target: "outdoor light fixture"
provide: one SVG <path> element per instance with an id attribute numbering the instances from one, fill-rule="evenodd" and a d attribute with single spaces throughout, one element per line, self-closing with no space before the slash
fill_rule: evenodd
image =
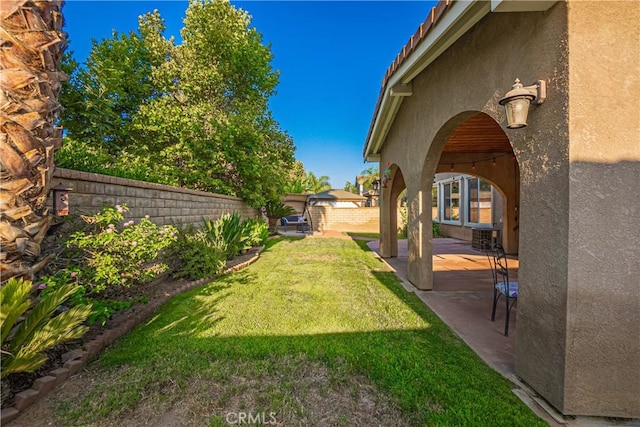
<path id="1" fill-rule="evenodd" d="M 377 179 L 372 182 L 372 188 L 375 192 L 379 192 L 378 191 L 380 187 L 380 181 Z"/>
<path id="2" fill-rule="evenodd" d="M 53 209 L 56 216 L 65 216 L 69 214 L 69 202 L 68 193 L 73 190 L 72 188 L 61 184 L 52 188 L 51 189 L 53 193 Z"/>
<path id="3" fill-rule="evenodd" d="M 546 84 L 544 80 L 539 80 L 530 86 L 523 87 L 519 79 L 516 79 L 512 89 L 501 99 L 499 100 L 499 104 L 505 106 L 507 121 L 507 128 L 514 129 L 523 128 L 527 126 L 527 119 L 529 104 L 541 104 L 546 98 Z"/>

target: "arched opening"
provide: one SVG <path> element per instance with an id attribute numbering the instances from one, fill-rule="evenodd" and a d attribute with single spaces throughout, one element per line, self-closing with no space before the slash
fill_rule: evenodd
<path id="1" fill-rule="evenodd" d="M 509 337 L 503 337 L 507 310 L 497 309 L 495 323 L 490 323 L 493 300 L 493 278 L 489 261 L 480 247 L 473 248 L 474 238 L 486 238 L 502 244 L 509 256 L 509 270 L 513 270 L 513 279 L 517 280 L 519 241 L 520 169 L 510 140 L 498 123 L 489 115 L 478 111 L 465 111 L 451 118 L 442 126 L 431 143 L 423 166 L 420 186 L 422 213 L 415 221 L 422 228 L 417 236 L 410 231 L 410 237 L 420 240 L 412 245 L 420 250 L 421 256 L 409 257 L 410 280 L 422 289 L 434 291 L 424 294 L 425 302 L 442 318 L 470 342 L 489 334 L 499 342 L 501 349 L 486 349 L 485 358 L 499 360 L 495 364 L 506 372 L 513 372 L 517 309 L 511 311 Z M 435 222 L 446 238 L 433 238 L 431 226 Z"/>
<path id="2" fill-rule="evenodd" d="M 437 204 L 435 212 L 438 216 L 433 218 L 441 227 L 441 231 L 447 236 L 459 238 L 473 242 L 480 236 L 490 235 L 510 254 L 518 254 L 519 218 L 519 201 L 520 173 L 518 163 L 508 137 L 494 119 L 484 113 L 475 113 L 461 122 L 445 138 L 433 176 L 434 183 L 451 181 L 452 185 L 442 184 L 437 186 L 437 196 L 432 200 Z M 490 200 L 486 200 L 486 191 L 491 193 Z M 490 203 L 490 217 L 486 216 L 489 210 L 486 202 Z"/>
<path id="3" fill-rule="evenodd" d="M 405 192 L 406 186 L 404 176 L 398 165 L 388 163 L 382 173 L 383 178 L 382 181 L 383 186 L 382 193 L 383 202 L 381 208 L 387 210 L 387 214 L 389 218 L 389 225 L 381 230 L 382 234 L 381 239 L 381 246 L 388 245 L 386 248 L 382 248 L 386 257 L 398 257 L 398 232 L 403 226 L 403 221 L 401 212 L 402 196 Z"/>

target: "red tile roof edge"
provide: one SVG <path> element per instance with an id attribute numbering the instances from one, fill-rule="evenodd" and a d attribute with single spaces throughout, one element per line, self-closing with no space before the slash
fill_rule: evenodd
<path id="1" fill-rule="evenodd" d="M 434 25 L 442 16 L 447 8 L 449 8 L 454 0 L 439 0 L 436 6 L 431 9 L 429 14 L 425 20 L 402 48 L 398 55 L 387 69 L 385 74 L 382 80 L 382 84 L 374 112 L 365 143 L 364 154 L 366 153 L 367 143 L 371 137 L 376 118 L 379 112 L 389 79 L 393 76 L 398 69 L 424 39 Z"/>

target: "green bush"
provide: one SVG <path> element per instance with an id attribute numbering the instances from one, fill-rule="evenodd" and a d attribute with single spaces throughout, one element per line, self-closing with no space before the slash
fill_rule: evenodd
<path id="1" fill-rule="evenodd" d="M 177 239 L 177 229 L 172 226 L 159 227 L 146 217 L 136 224 L 133 220 L 122 223 L 127 207 L 117 205 L 113 207 L 106 207 L 99 213 L 84 218 L 93 230 L 89 232 L 83 231 L 73 233 L 66 246 L 77 251 L 80 259 L 77 276 L 78 283 L 85 286 L 88 294 L 100 293 L 110 286 L 130 286 L 149 282 L 159 274 L 167 270 L 167 265 L 157 260 L 162 251 Z"/>
<path id="2" fill-rule="evenodd" d="M 266 214 L 268 218 L 279 219 L 286 216 L 295 215 L 297 211 L 292 207 L 281 202 L 268 202 L 265 207 L 266 207 Z"/>
<path id="3" fill-rule="evenodd" d="M 236 212 L 231 214 L 227 213 L 215 221 L 208 220 L 204 220 L 204 227 L 209 239 L 220 244 L 224 249 L 226 255 L 226 259 L 230 260 L 237 256 L 245 248 L 246 237 L 244 233 L 244 226 L 240 214 Z"/>
<path id="4" fill-rule="evenodd" d="M 269 222 L 268 226 L 270 230 L 275 232 L 277 225 L 277 221 L 281 218 L 292 215 L 296 215 L 296 210 L 290 206 L 285 204 L 281 202 L 271 201 L 266 204 L 266 214 L 268 218 Z"/>
<path id="5" fill-rule="evenodd" d="M 406 239 L 408 235 L 408 210 L 406 206 L 404 206 L 399 208 L 401 226 L 398 233 L 400 238 Z"/>
<path id="6" fill-rule="evenodd" d="M 85 141 L 79 141 L 65 136 L 64 143 L 60 149 L 56 151 L 55 158 L 56 166 L 71 169 L 142 181 L 178 186 L 178 181 L 163 171 L 161 167 L 149 160 L 148 156 L 142 156 L 122 151 L 117 156 L 110 154 L 106 151 Z"/>
<path id="7" fill-rule="evenodd" d="M 191 230 L 185 231 L 183 230 L 180 234 L 178 240 L 172 247 L 171 253 L 175 255 L 179 262 L 173 277 L 183 277 L 192 280 L 197 280 L 202 278 L 211 277 L 220 274 L 225 269 L 227 254 L 226 256 L 225 245 L 220 241 L 212 239 L 204 230 L 195 231 Z"/>
<path id="8" fill-rule="evenodd" d="M 94 298 L 87 296 L 85 286 L 79 284 L 80 273 L 78 268 L 72 267 L 69 269 L 63 269 L 58 271 L 52 275 L 42 277 L 38 288 L 40 291 L 40 297 L 43 298 L 55 292 L 62 286 L 75 285 L 76 289 L 69 297 L 65 303 L 68 306 L 89 305 L 92 307 L 91 312 L 87 319 L 87 323 L 91 325 L 96 322 L 104 325 L 111 315 L 118 311 L 128 308 L 133 305 L 134 301 L 124 301 L 112 299 Z M 147 302 L 140 299 L 135 302 Z"/>
<path id="9" fill-rule="evenodd" d="M 443 235 L 440 230 L 439 225 L 440 224 L 434 221 L 432 223 L 432 229 L 433 237 L 443 237 Z"/>
<path id="10" fill-rule="evenodd" d="M 71 284 L 61 286 L 54 291 L 38 298 L 32 304 L 30 298 L 32 287 L 32 282 L 11 278 L 0 290 L 0 328 L 2 352 L 1 365 L 1 377 L 3 378 L 12 373 L 21 372 L 32 372 L 42 365 L 47 359 L 43 351 L 60 343 L 70 340 L 79 338 L 87 331 L 87 327 L 81 325 L 91 313 L 91 305 L 78 305 L 60 313 L 56 317 L 56 312 L 67 299 L 77 292 L 77 286 Z M 24 320 L 19 320 L 24 316 Z"/>
<path id="11" fill-rule="evenodd" d="M 245 248 L 261 246 L 265 244 L 269 236 L 269 231 L 267 223 L 263 220 L 258 218 L 251 218 L 246 220 L 243 224 L 243 233 L 245 237 Z"/>

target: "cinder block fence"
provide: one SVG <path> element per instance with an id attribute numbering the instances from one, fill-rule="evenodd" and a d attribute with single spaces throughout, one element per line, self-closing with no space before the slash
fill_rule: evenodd
<path id="1" fill-rule="evenodd" d="M 259 216 L 259 211 L 248 206 L 242 199 L 235 197 L 121 178 L 86 172 L 57 168 L 53 176 L 52 187 L 62 184 L 74 189 L 69 194 L 69 205 L 71 213 L 93 214 L 101 210 L 104 205 L 126 204 L 130 210 L 126 215 L 127 219 L 139 220 L 148 214 L 152 221 L 160 225 L 176 223 L 199 225 L 203 218 L 215 220 L 226 213 L 237 212 L 244 218 Z M 50 195 L 49 204 L 52 204 Z"/>
<path id="2" fill-rule="evenodd" d="M 325 206 L 312 206 L 308 208 L 311 217 L 313 229 L 315 231 L 333 230 L 343 232 L 379 232 L 380 227 L 379 216 L 379 207 L 344 208 Z"/>

